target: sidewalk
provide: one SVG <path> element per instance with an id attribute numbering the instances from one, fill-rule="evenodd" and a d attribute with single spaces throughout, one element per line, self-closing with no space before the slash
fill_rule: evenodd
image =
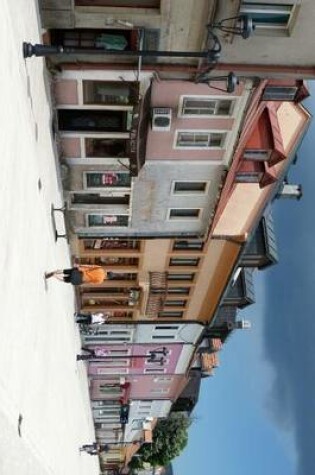
<path id="1" fill-rule="evenodd" d="M 45 282 L 44 271 L 69 265 L 69 247 L 64 239 L 55 240 L 51 217 L 51 205 L 62 205 L 62 195 L 57 178 L 54 152 L 51 137 L 51 115 L 44 78 L 44 64 L 42 59 L 34 58 L 24 61 L 22 54 L 22 40 L 40 42 L 35 0 L 3 0 L 0 19 L 0 39 L 3 46 L 0 81 L 0 118 L 1 170 L 0 201 L 1 228 L 0 235 L 0 277 L 1 299 L 0 332 L 0 425 L 1 429 L 0 462 L 0 475 L 62 475 L 69 473 L 78 475 L 99 474 L 98 458 L 78 453 L 79 445 L 95 440 L 88 396 L 87 380 L 84 365 L 76 365 L 75 356 L 80 348 L 79 334 L 73 320 L 74 306 L 74 293 L 71 287 L 53 280 Z"/>

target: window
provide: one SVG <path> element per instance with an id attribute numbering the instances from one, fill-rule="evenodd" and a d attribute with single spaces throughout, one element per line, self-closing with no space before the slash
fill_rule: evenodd
<path id="1" fill-rule="evenodd" d="M 220 132 L 196 131 L 177 131 L 176 148 L 202 149 L 217 148 L 222 148 L 224 144 L 226 136 L 226 133 Z"/>
<path id="2" fill-rule="evenodd" d="M 202 211 L 198 208 L 178 208 L 174 209 L 170 209 L 169 214 L 169 218 L 172 219 L 189 218 L 193 218 L 198 219 L 200 215 L 200 211 Z"/>
<path id="3" fill-rule="evenodd" d="M 85 182 L 87 188 L 101 188 L 122 187 L 127 187 L 127 188 L 131 186 L 131 177 L 129 172 L 118 172 L 109 171 L 105 172 L 85 172 Z"/>
<path id="4" fill-rule="evenodd" d="M 181 240 L 179 241 L 175 241 L 173 246 L 173 250 L 202 250 L 204 246 L 204 244 L 202 241 L 196 240 Z"/>
<path id="5" fill-rule="evenodd" d="M 121 249 L 140 250 L 140 241 L 130 240 L 119 240 L 108 238 L 110 239 L 89 239 L 83 240 L 84 249 L 87 250 L 94 249 L 92 250 L 107 249 Z"/>
<path id="6" fill-rule="evenodd" d="M 214 115 L 223 116 L 230 116 L 233 112 L 235 101 L 230 99 L 218 99 L 210 98 L 206 96 L 201 96 L 199 97 L 184 97 L 183 100 L 181 110 L 181 115 L 185 115 L 189 116 L 191 115 L 206 116 L 206 117 Z"/>
<path id="7" fill-rule="evenodd" d="M 199 181 L 182 181 L 180 182 L 174 182 L 173 185 L 172 190 L 173 194 L 205 194 L 207 191 L 209 182 Z"/>
<path id="8" fill-rule="evenodd" d="M 294 101 L 298 89 L 297 87 L 281 86 L 267 86 L 264 91 L 262 99 L 266 101 Z"/>
<path id="9" fill-rule="evenodd" d="M 118 111 L 108 110 L 82 109 L 58 109 L 58 124 L 59 130 L 65 131 L 88 132 L 94 133 L 101 132 L 124 132 L 128 130 L 129 125 L 127 122 L 127 112 L 122 110 Z"/>
<path id="10" fill-rule="evenodd" d="M 162 311 L 158 313 L 158 317 L 161 318 L 182 318 L 183 316 L 183 312 L 181 311 Z"/>
<path id="11" fill-rule="evenodd" d="M 270 157 L 270 150 L 254 149 L 246 149 L 243 154 L 243 158 L 246 160 L 263 161 L 268 161 Z"/>
<path id="12" fill-rule="evenodd" d="M 95 104 L 118 105 L 122 106 L 135 104 L 138 97 L 138 83 L 134 82 L 121 81 L 119 82 L 103 81 L 85 80 L 83 83 L 83 96 L 84 104 Z"/>
<path id="13" fill-rule="evenodd" d="M 151 391 L 151 393 L 158 394 L 167 394 L 169 392 L 169 388 L 152 388 Z"/>
<path id="14" fill-rule="evenodd" d="M 198 258 L 171 258 L 170 261 L 169 265 L 172 266 L 198 266 L 200 259 Z"/>
<path id="15" fill-rule="evenodd" d="M 190 288 L 188 287 L 171 287 L 167 289 L 167 294 L 174 294 L 189 295 L 190 291 Z"/>
<path id="16" fill-rule="evenodd" d="M 167 276 L 168 281 L 172 281 L 176 280 L 183 281 L 181 280 L 193 281 L 195 274 L 193 273 L 175 273 L 169 272 Z"/>
<path id="17" fill-rule="evenodd" d="M 166 369 L 164 368 L 145 368 L 144 370 L 144 374 L 164 374 L 166 371 Z"/>
<path id="18" fill-rule="evenodd" d="M 100 49 L 100 50 L 113 49 L 122 51 L 125 50 L 136 50 L 138 47 L 138 30 L 126 29 L 112 29 L 77 28 L 73 29 L 51 29 L 51 44 L 66 47 L 74 47 Z M 95 0 L 93 0 L 93 5 L 96 6 Z M 90 6 L 92 3 L 90 0 Z"/>
<path id="19" fill-rule="evenodd" d="M 88 214 L 87 217 L 87 225 L 90 227 L 108 227 L 113 226 L 117 227 L 124 226 L 128 226 L 129 219 L 129 215 L 114 215 L 94 214 Z"/>
<path id="20" fill-rule="evenodd" d="M 255 2 L 254 3 L 243 1 L 240 10 L 240 14 L 248 14 L 253 20 L 255 27 L 255 33 L 264 32 L 287 31 L 293 10 L 293 5 L 286 4 L 264 3 Z"/>
<path id="21" fill-rule="evenodd" d="M 175 335 L 153 335 L 152 337 L 152 341 L 153 340 L 157 339 L 155 340 L 167 339 L 171 340 L 175 339 Z"/>
<path id="22" fill-rule="evenodd" d="M 258 172 L 238 172 L 236 175 L 235 180 L 236 182 L 243 183 L 259 183 L 259 182 L 261 178 L 262 174 Z"/>
<path id="23" fill-rule="evenodd" d="M 163 376 L 165 377 L 160 377 L 154 378 L 154 382 L 156 383 L 160 383 L 164 384 L 171 383 L 173 381 L 173 377 Z"/>
<path id="24" fill-rule="evenodd" d="M 135 8 L 159 8 L 160 4 L 160 0 L 138 0 L 135 2 L 131 0 L 75 0 L 75 6 L 90 6 L 94 7 L 96 6 L 122 8 L 120 7 L 128 8 L 126 7 Z"/>
<path id="25" fill-rule="evenodd" d="M 170 306 L 181 307 L 185 307 L 187 302 L 186 300 L 181 300 L 177 299 L 179 300 L 167 300 L 164 302 L 164 306 L 168 307 Z"/>
<path id="26" fill-rule="evenodd" d="M 108 158 L 106 157 L 119 158 L 124 158 L 128 157 L 127 144 L 127 139 L 91 138 L 85 138 L 85 155 L 92 158 L 97 157 Z"/>

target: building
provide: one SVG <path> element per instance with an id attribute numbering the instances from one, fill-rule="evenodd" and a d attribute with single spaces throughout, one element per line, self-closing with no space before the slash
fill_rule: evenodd
<path id="1" fill-rule="evenodd" d="M 214 20 L 215 24 L 223 19 L 245 15 L 251 17 L 255 26 L 254 34 L 246 41 L 232 33 L 218 32 L 222 45 L 222 52 L 218 69 L 222 71 L 233 71 L 241 76 L 257 76 L 263 78 L 276 78 L 281 79 L 286 78 L 301 79 L 314 78 L 315 73 L 312 46 L 312 34 L 315 17 L 314 5 L 312 0 L 263 0 L 258 2 L 254 0 L 242 0 L 238 2 L 218 2 Z M 232 20 L 226 24 L 230 26 L 237 20 Z"/>

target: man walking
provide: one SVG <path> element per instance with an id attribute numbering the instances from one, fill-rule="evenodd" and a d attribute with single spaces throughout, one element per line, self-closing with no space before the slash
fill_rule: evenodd
<path id="1" fill-rule="evenodd" d="M 90 455 L 98 455 L 102 453 L 103 452 L 108 452 L 110 448 L 107 444 L 99 444 L 96 442 L 95 442 L 91 444 L 86 444 L 82 445 L 79 449 L 80 452 L 84 452 L 83 451 L 89 454 Z"/>

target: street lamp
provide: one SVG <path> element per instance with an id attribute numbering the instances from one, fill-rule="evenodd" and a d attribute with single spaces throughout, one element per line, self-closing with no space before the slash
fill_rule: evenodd
<path id="1" fill-rule="evenodd" d="M 195 82 L 198 83 L 207 83 L 209 87 L 213 89 L 218 90 L 223 92 L 232 93 L 236 90 L 235 89 L 239 83 L 239 80 L 237 76 L 232 72 L 231 72 L 226 76 L 209 77 L 209 73 L 208 69 L 207 71 L 200 73 L 196 78 Z M 219 82 L 223 82 L 224 80 L 226 88 L 225 89 L 214 86 L 212 83 Z"/>
<path id="2" fill-rule="evenodd" d="M 223 32 L 232 34 L 240 36 L 244 39 L 248 39 L 253 33 L 255 29 L 252 18 L 246 15 L 239 16 L 224 19 L 216 23 L 209 24 L 208 27 L 210 30 L 217 29 Z M 234 26 L 231 26 L 231 22 L 234 23 Z"/>
<path id="3" fill-rule="evenodd" d="M 219 29 L 222 31 L 229 31 L 239 35 L 246 39 L 248 38 L 253 30 L 252 19 L 245 15 L 240 17 L 236 17 L 239 21 L 238 26 L 234 28 L 225 26 L 225 23 L 235 19 L 233 18 L 222 20 L 218 23 L 214 23 L 207 26 L 207 48 L 203 51 L 175 51 L 143 50 L 134 51 L 126 50 L 119 50 L 107 49 L 104 47 L 86 48 L 74 47 L 64 47 L 61 45 L 53 45 L 33 44 L 26 42 L 23 43 L 23 54 L 24 58 L 35 56 L 40 57 L 48 57 L 54 55 L 60 55 L 64 56 L 71 55 L 98 55 L 103 54 L 107 56 L 116 56 L 135 57 L 139 58 L 146 57 L 201 58 L 206 59 L 210 64 L 217 63 L 220 57 L 221 49 L 221 45 L 217 36 L 213 33 L 212 29 Z M 210 41 L 210 48 L 208 46 Z"/>

